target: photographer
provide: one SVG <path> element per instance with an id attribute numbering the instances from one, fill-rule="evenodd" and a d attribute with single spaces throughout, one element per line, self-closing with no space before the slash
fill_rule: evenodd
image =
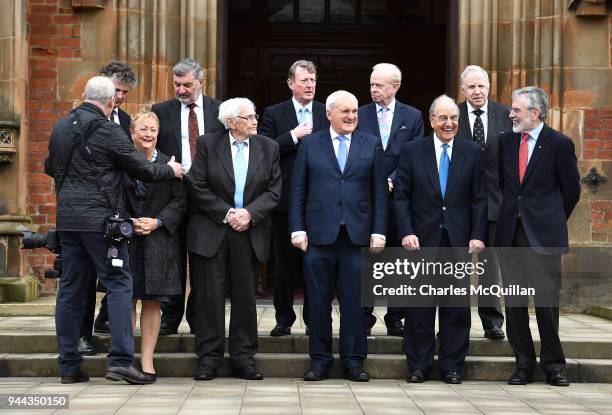
<path id="1" fill-rule="evenodd" d="M 132 278 L 129 269 L 126 239 L 132 231 L 131 226 L 117 218 L 123 207 L 121 178 L 123 171 L 143 181 L 164 181 L 182 177 L 182 167 L 172 159 L 167 165 L 150 163 L 143 155 L 135 150 L 133 144 L 119 125 L 108 121 L 113 105 L 115 87 L 110 79 L 103 77 L 94 77 L 87 82 L 83 95 L 84 103 L 54 125 L 49 144 L 49 156 L 45 162 L 45 172 L 55 179 L 57 194 L 57 226 L 63 258 L 63 271 L 59 284 L 56 305 L 56 330 L 62 383 L 86 382 L 90 378 L 80 367 L 83 359 L 77 352 L 80 325 L 85 307 L 84 292 L 96 275 L 107 289 L 110 327 L 112 333 L 108 357 L 106 378 L 110 380 L 124 380 L 134 385 L 152 382 L 132 364 L 134 345 L 131 327 Z"/>

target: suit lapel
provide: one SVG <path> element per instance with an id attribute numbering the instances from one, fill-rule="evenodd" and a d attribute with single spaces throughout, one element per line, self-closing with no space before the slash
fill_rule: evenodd
<path id="1" fill-rule="evenodd" d="M 487 135 L 487 142 L 495 135 L 497 119 L 496 108 L 490 101 L 487 104 L 487 114 L 488 118 Z"/>
<path id="2" fill-rule="evenodd" d="M 545 124 L 536 142 L 535 147 L 531 156 L 529 160 L 523 180 L 523 185 L 531 174 L 540 160 L 545 149 L 548 140 L 549 130 Z"/>
<path id="3" fill-rule="evenodd" d="M 324 127 L 323 122 L 326 118 L 326 114 L 325 107 L 320 105 L 315 105 L 318 103 L 314 102 L 313 103 L 313 132 L 319 131 L 320 130 Z"/>
<path id="4" fill-rule="evenodd" d="M 254 137 L 249 139 L 249 160 L 246 179 L 245 184 L 245 190 L 253 178 L 258 169 L 262 166 L 263 157 L 263 153 L 260 142 Z"/>
<path id="5" fill-rule="evenodd" d="M 221 135 L 219 141 L 217 142 L 216 149 L 217 156 L 226 172 L 234 184 L 235 186 L 235 180 L 234 176 L 233 167 L 232 156 L 229 141 L 229 134 L 227 131 Z"/>
<path id="6" fill-rule="evenodd" d="M 439 181 L 439 177 L 437 165 L 436 154 L 434 144 L 433 136 L 430 136 L 428 140 L 424 144 L 422 148 L 423 152 L 422 160 L 424 164 L 426 171 L 432 185 L 432 186 L 441 200 L 441 190 Z"/>
<path id="7" fill-rule="evenodd" d="M 297 117 L 293 103 L 291 99 L 285 101 L 285 105 L 283 107 L 283 114 L 290 128 L 294 128 L 298 125 L 298 121 Z"/>
<path id="8" fill-rule="evenodd" d="M 177 145 L 179 150 L 179 155 L 182 151 L 181 119 L 181 103 L 176 99 L 172 101 L 171 106 L 168 110 L 170 120 L 174 134 Z"/>
<path id="9" fill-rule="evenodd" d="M 380 139 L 381 138 L 376 111 L 376 107 L 375 103 L 370 103 L 366 109 L 366 122 L 369 122 L 372 126 L 371 131 L 374 131 L 376 136 Z"/>
<path id="10" fill-rule="evenodd" d="M 359 152 L 360 152 L 364 142 L 363 137 L 356 131 L 352 133 L 350 147 L 348 153 L 347 161 L 345 167 L 344 172 L 346 173 L 349 169 L 352 163 L 358 156 Z"/>
<path id="11" fill-rule="evenodd" d="M 329 160 L 338 172 L 342 173 L 339 166 L 330 135 L 329 130 L 323 130 L 321 135 L 319 137 L 319 145 L 321 146 L 323 153 L 327 156 Z M 345 168 L 346 171 L 346 165 Z"/>
<path id="12" fill-rule="evenodd" d="M 203 105 L 204 127 L 204 134 L 212 132 L 211 126 L 215 124 L 214 121 L 216 117 L 209 98 L 203 95 Z"/>
<path id="13" fill-rule="evenodd" d="M 389 138 L 386 149 L 390 147 L 392 141 L 399 130 L 401 126 L 400 123 L 400 119 L 403 119 L 405 108 L 396 100 L 394 113 L 393 114 L 391 128 Z"/>
<path id="14" fill-rule="evenodd" d="M 462 133 L 461 135 L 469 140 L 473 141 L 472 131 L 471 130 L 469 120 L 467 103 L 464 102 L 459 105 L 460 109 L 460 118 L 459 127 Z"/>
<path id="15" fill-rule="evenodd" d="M 447 186 L 445 193 L 445 200 L 447 199 L 458 179 L 458 177 L 462 172 L 463 165 L 465 160 L 465 156 L 463 150 L 463 148 L 459 142 L 459 140 L 453 140 L 453 146 Z"/>

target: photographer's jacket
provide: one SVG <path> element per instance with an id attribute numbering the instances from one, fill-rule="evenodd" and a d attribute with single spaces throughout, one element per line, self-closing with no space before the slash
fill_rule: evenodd
<path id="1" fill-rule="evenodd" d="M 123 186 L 121 178 L 123 171 L 145 182 L 170 180 L 175 177 L 170 165 L 150 163 L 143 154 L 136 151 L 131 140 L 117 123 L 108 121 L 101 110 L 93 104 L 84 103 L 75 109 L 81 121 L 83 134 L 87 139 L 87 150 L 83 144 L 76 147 L 64 180 L 57 196 L 57 229 L 63 231 L 100 232 L 104 230 L 105 218 L 114 213 L 104 193 L 100 189 L 92 169 L 93 165 L 98 172 L 104 192 L 108 190 L 113 205 L 118 204 L 123 208 L 121 194 Z M 57 187 L 62 180 L 74 142 L 77 138 L 72 132 L 69 123 L 71 117 L 67 116 L 56 123 L 51 134 L 49 145 L 49 155 L 45 162 L 45 173 L 53 177 Z M 85 159 L 90 153 L 93 164 Z"/>

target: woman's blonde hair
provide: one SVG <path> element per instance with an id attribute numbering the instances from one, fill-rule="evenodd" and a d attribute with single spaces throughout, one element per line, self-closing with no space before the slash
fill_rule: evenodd
<path id="1" fill-rule="evenodd" d="M 132 119 L 130 125 L 130 131 L 132 132 L 134 131 L 136 122 L 140 119 L 153 118 L 157 123 L 158 129 L 160 124 L 158 117 L 154 112 L 146 110 L 142 110 L 132 116 Z"/>

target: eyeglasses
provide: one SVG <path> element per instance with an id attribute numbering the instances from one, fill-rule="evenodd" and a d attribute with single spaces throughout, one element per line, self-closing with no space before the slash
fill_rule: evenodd
<path id="1" fill-rule="evenodd" d="M 258 120 L 259 116 L 258 114 L 252 114 L 245 117 L 239 115 L 235 117 L 237 117 L 248 121 Z"/>
<path id="2" fill-rule="evenodd" d="M 457 122 L 458 120 L 458 115 L 448 116 L 443 116 L 431 115 L 436 118 L 440 121 L 440 122 L 445 123 L 449 121 L 449 120 L 452 122 Z"/>
<path id="3" fill-rule="evenodd" d="M 528 111 L 533 110 L 538 108 L 536 108 L 531 107 L 524 109 L 523 109 L 512 107 L 510 112 L 513 113 L 518 114 L 524 111 Z"/>

